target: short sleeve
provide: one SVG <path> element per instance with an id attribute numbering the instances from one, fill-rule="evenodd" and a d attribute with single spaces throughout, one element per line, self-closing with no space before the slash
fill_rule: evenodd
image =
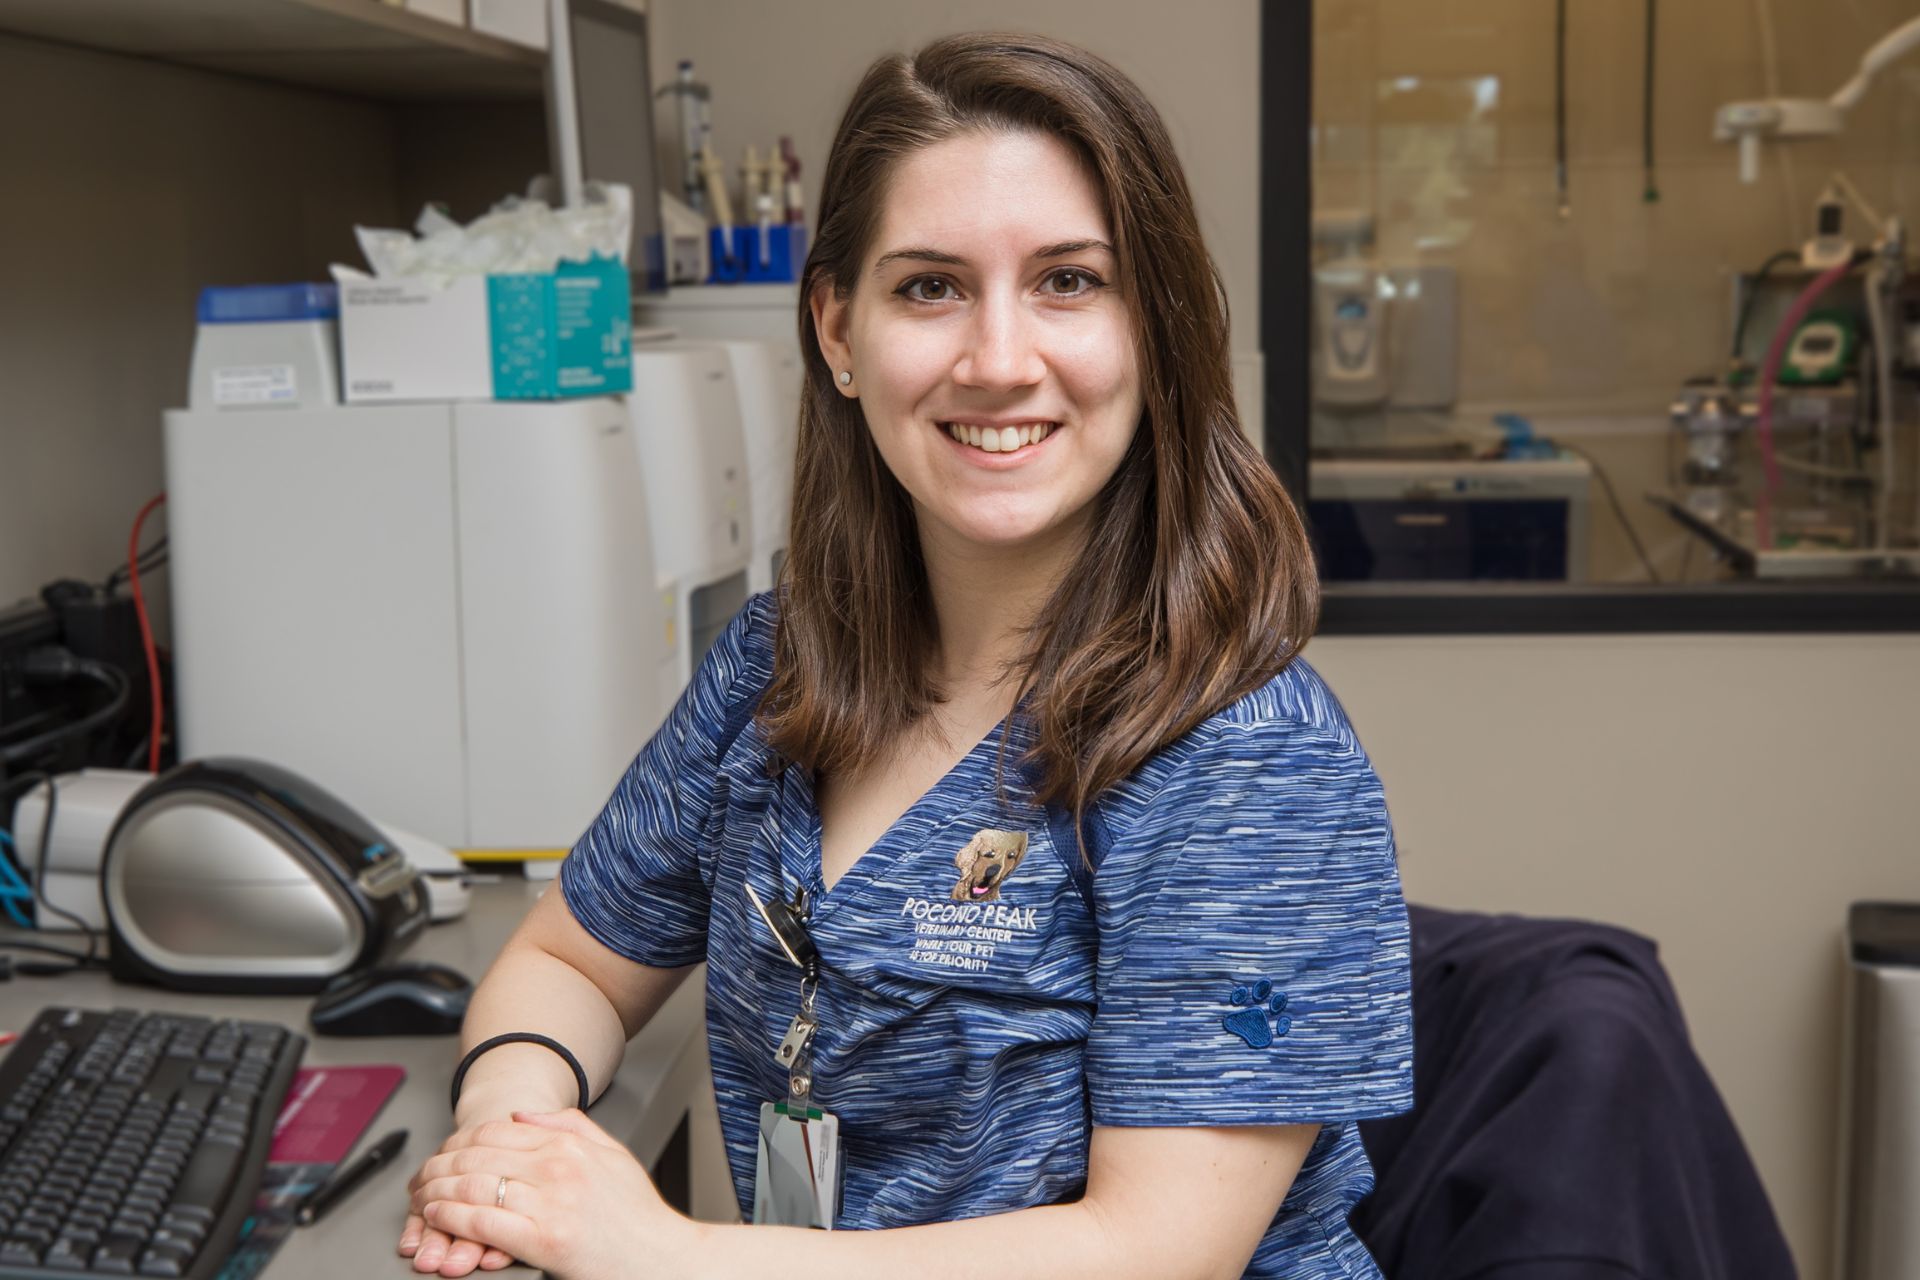
<path id="1" fill-rule="evenodd" d="M 641 964 L 673 968 L 705 960 L 710 897 L 699 863 L 707 827 L 721 796 L 719 769 L 722 756 L 748 715 L 759 685 L 748 669 L 748 638 L 759 603 L 751 600 L 714 643 L 671 713 L 620 779 L 606 805 L 563 862 L 558 876 L 564 900 L 578 922 L 608 948 Z"/>
<path id="2" fill-rule="evenodd" d="M 1096 1015 L 1087 1046 L 1087 1082 L 1095 1124 L 1142 1126 L 1326 1123 L 1397 1114 L 1412 1106 L 1412 1038 L 1407 918 L 1382 786 L 1350 731 L 1290 723 L 1225 723 L 1179 767 L 1105 854 L 1093 883 L 1100 951 Z"/>

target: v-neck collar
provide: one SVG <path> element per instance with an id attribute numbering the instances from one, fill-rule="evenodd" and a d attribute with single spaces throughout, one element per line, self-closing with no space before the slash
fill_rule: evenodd
<path id="1" fill-rule="evenodd" d="M 782 771 L 777 800 L 782 812 L 781 826 L 799 832 L 801 839 L 791 858 L 784 838 L 778 853 L 784 873 L 805 886 L 811 919 L 823 918 L 858 885 L 870 883 L 908 851 L 899 847 L 899 833 L 928 808 L 941 803 L 965 803 L 965 794 L 949 795 L 956 777 L 970 770 L 979 756 L 995 753 L 1004 734 L 1006 741 L 1005 781 L 1010 799 L 1031 798 L 1030 779 L 1017 762 L 1030 744 L 1033 733 L 1025 712 L 1027 701 L 1024 697 L 1007 717 L 998 722 L 870 844 L 828 889 L 824 884 L 823 855 L 823 826 L 818 808 L 812 769 L 790 768 Z"/>

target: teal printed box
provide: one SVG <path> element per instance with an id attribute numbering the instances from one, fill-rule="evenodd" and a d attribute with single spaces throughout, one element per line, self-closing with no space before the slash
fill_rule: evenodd
<path id="1" fill-rule="evenodd" d="M 493 369 L 493 396 L 500 400 L 622 393 L 632 389 L 630 279 L 623 263 L 600 257 L 587 263 L 562 262 L 554 273 L 535 275 L 495 275 L 487 278 Z"/>
<path id="2" fill-rule="evenodd" d="M 600 257 L 583 263 L 563 261 L 553 273 L 461 277 L 446 281 L 407 278 L 343 280 L 340 286 L 342 365 L 345 398 L 349 403 L 552 398 L 625 393 L 631 389 L 631 301 L 628 269 L 616 259 Z"/>

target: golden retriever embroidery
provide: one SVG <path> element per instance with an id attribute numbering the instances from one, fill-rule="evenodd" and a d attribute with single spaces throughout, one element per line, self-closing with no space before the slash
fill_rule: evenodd
<path id="1" fill-rule="evenodd" d="M 992 902 L 998 900 L 1000 888 L 1024 857 L 1029 840 L 1025 833 L 991 829 L 978 831 L 955 856 L 954 861 L 961 873 L 951 893 L 952 900 L 969 902 Z"/>

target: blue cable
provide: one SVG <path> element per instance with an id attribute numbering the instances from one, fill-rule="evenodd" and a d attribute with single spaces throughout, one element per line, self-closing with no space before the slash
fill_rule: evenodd
<path id="1" fill-rule="evenodd" d="M 8 882 L 0 885 L 0 900 L 10 918 L 22 928 L 31 929 L 35 926 L 31 919 L 22 915 L 14 905 L 16 900 L 32 900 L 32 891 L 14 867 L 10 858 L 0 856 L 0 879 Z M 9 832 L 0 828 L 0 844 L 10 853 L 17 848 Z"/>

